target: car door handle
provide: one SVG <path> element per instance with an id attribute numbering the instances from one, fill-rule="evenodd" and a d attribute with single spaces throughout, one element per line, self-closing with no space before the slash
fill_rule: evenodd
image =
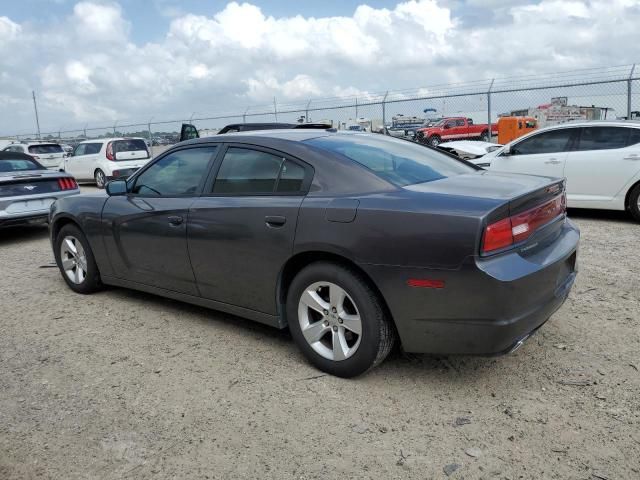
<path id="1" fill-rule="evenodd" d="M 286 217 L 282 216 L 265 216 L 265 221 L 268 226 L 273 227 L 279 227 L 283 226 L 286 222 Z"/>
<path id="2" fill-rule="evenodd" d="M 632 154 L 623 158 L 626 160 L 630 160 L 635 161 L 640 160 L 640 156 L 639 156 L 636 154 Z"/>
<path id="3" fill-rule="evenodd" d="M 169 216 L 168 219 L 170 225 L 175 226 L 180 226 L 183 222 L 183 217 L 181 216 Z"/>
<path id="4" fill-rule="evenodd" d="M 561 161 L 556 159 L 557 158 L 552 158 L 546 161 L 545 160 L 545 164 L 557 164 L 561 163 Z"/>

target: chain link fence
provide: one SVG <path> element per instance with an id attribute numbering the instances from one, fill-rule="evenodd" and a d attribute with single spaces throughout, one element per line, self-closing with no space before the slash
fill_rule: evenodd
<path id="1" fill-rule="evenodd" d="M 318 98 L 296 103 L 279 104 L 276 100 L 271 104 L 249 107 L 237 112 L 205 115 L 195 112 L 189 117 L 182 119 L 149 121 L 145 123 L 133 123 L 119 122 L 111 126 L 98 126 L 86 125 L 82 128 L 37 134 L 9 135 L 5 137 L 18 140 L 45 139 L 71 143 L 88 138 L 119 136 L 136 136 L 146 138 L 154 145 L 168 145 L 178 141 L 182 123 L 192 123 L 200 130 L 201 136 L 212 135 L 225 125 L 251 122 L 327 123 L 340 130 L 364 130 L 411 138 L 417 128 L 445 117 L 462 117 L 470 119 L 476 124 L 495 123 L 499 117 L 509 115 L 534 117 L 539 127 L 576 120 L 598 120 L 622 118 L 640 118 L 640 73 L 633 64 L 613 67 L 585 69 L 544 75 L 526 75 L 438 85 L 409 90 L 328 98 Z"/>

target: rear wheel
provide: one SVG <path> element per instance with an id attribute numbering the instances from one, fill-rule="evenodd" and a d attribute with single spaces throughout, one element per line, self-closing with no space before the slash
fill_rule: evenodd
<path id="1" fill-rule="evenodd" d="M 106 177 L 104 173 L 101 169 L 97 169 L 94 174 L 94 176 L 95 182 L 97 187 L 101 189 L 105 187 L 106 181 Z"/>
<path id="2" fill-rule="evenodd" d="M 434 135 L 429 138 L 428 142 L 431 146 L 436 147 L 441 143 L 441 140 L 439 136 L 435 135 Z"/>
<path id="3" fill-rule="evenodd" d="M 486 142 L 490 141 L 489 140 L 489 136 L 488 131 L 483 131 L 480 137 L 480 140 Z"/>
<path id="4" fill-rule="evenodd" d="M 101 289 L 102 285 L 99 272 L 91 249 L 85 236 L 81 230 L 75 225 L 70 224 L 63 227 L 58 234 L 55 240 L 54 247 L 54 253 L 56 261 L 64 280 L 71 289 L 78 293 L 85 294 L 92 293 Z"/>
<path id="5" fill-rule="evenodd" d="M 628 206 L 631 214 L 636 221 L 640 222 L 640 184 L 637 184 L 632 190 L 629 196 L 629 201 Z"/>
<path id="6" fill-rule="evenodd" d="M 288 292 L 286 308 L 291 334 L 304 355 L 312 364 L 321 370 L 340 377 L 353 377 L 361 374 L 380 363 L 384 360 L 393 347 L 395 336 L 393 328 L 380 299 L 367 282 L 358 272 L 339 264 L 328 262 L 317 262 L 306 267 L 295 277 Z"/>

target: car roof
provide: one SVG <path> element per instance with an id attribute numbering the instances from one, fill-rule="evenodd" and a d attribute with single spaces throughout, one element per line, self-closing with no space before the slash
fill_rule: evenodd
<path id="1" fill-rule="evenodd" d="M 572 121 L 555 125 L 543 127 L 535 131 L 537 131 L 567 128 L 572 128 L 596 126 L 610 126 L 623 127 L 640 128 L 640 121 L 634 120 L 589 120 L 585 121 Z"/>
<path id="2" fill-rule="evenodd" d="M 144 141 L 145 139 L 141 137 L 106 137 L 104 138 L 99 138 L 83 140 L 84 141 L 79 142 L 79 144 L 86 143 L 90 143 L 103 142 L 110 141 L 131 140 L 142 140 Z"/>
<path id="3" fill-rule="evenodd" d="M 218 142 L 233 142 L 229 139 L 244 140 L 248 140 L 252 138 L 285 140 L 297 142 L 301 142 L 309 139 L 332 135 L 338 132 L 333 129 L 273 129 L 271 130 L 258 130 L 239 132 L 232 132 L 214 136 L 189 140 L 181 143 L 184 144 L 205 143 Z M 346 134 L 354 134 L 352 131 Z"/>

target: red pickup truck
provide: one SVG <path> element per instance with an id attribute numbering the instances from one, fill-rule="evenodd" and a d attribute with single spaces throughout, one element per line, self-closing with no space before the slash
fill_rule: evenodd
<path id="1" fill-rule="evenodd" d="M 416 140 L 422 143 L 426 143 L 432 146 L 436 146 L 443 142 L 457 140 L 463 140 L 478 139 L 484 141 L 490 141 L 488 124 L 474 124 L 472 119 L 463 117 L 446 117 L 433 126 L 419 129 L 416 132 Z M 491 126 L 491 135 L 498 135 L 498 126 L 494 122 Z"/>

